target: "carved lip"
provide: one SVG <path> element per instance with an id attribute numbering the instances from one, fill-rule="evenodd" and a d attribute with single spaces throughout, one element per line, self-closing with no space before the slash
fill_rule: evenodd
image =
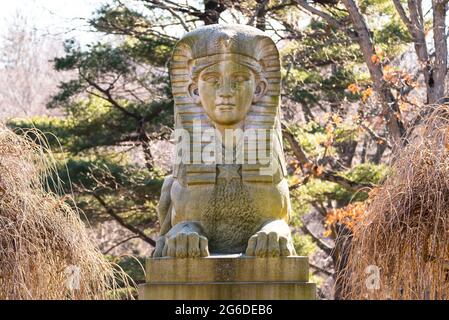
<path id="1" fill-rule="evenodd" d="M 232 104 L 221 104 L 217 105 L 217 108 L 221 111 L 230 111 L 234 110 L 236 106 Z"/>

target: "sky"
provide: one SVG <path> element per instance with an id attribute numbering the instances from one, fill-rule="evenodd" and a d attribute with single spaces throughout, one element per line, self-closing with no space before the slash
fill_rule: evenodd
<path id="1" fill-rule="evenodd" d="M 17 0 L 13 1 L 9 0 L 0 0 L 0 44 L 5 33 L 7 33 L 8 25 L 18 13 L 27 17 L 30 24 L 35 27 L 38 32 L 48 37 L 53 37 L 58 40 L 62 40 L 70 38 L 74 38 L 83 46 L 101 39 L 102 35 L 91 32 L 86 20 L 92 17 L 93 13 L 103 4 L 110 2 L 112 0 Z M 172 32 L 178 36 L 182 36 L 185 31 L 180 26 Z"/>
<path id="2" fill-rule="evenodd" d="M 90 33 L 85 19 L 92 17 L 93 12 L 104 3 L 108 1 L 104 0 L 17 0 L 13 1 L 7 0 L 0 0 L 0 38 L 7 30 L 8 25 L 18 13 L 27 17 L 30 23 L 35 26 L 38 32 L 50 36 L 60 37 L 64 39 L 67 38 L 76 37 L 82 44 L 86 44 L 94 40 L 99 36 L 91 32 Z"/>
<path id="3" fill-rule="evenodd" d="M 36 27 L 37 31 L 47 36 L 53 36 L 58 39 L 76 38 L 82 46 L 100 39 L 101 35 L 90 32 L 86 20 L 92 17 L 95 10 L 105 3 L 110 2 L 110 0 L 17 0 L 13 1 L 9 0 L 0 0 L 0 41 L 7 30 L 8 24 L 18 12 L 28 17 L 31 24 Z M 423 0 L 425 13 L 430 6 L 430 0 Z"/>

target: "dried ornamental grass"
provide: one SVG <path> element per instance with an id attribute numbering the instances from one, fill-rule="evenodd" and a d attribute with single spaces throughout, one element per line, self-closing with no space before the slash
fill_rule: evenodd
<path id="1" fill-rule="evenodd" d="M 449 280 L 447 276 L 447 268 L 449 257 L 449 105 L 435 107 L 432 113 L 417 130 L 407 146 L 399 152 L 397 158 L 393 161 L 391 174 L 370 200 L 362 222 L 357 225 L 354 231 L 349 259 L 346 269 L 340 276 L 345 284 L 344 297 L 350 299 L 449 299 Z"/>
<path id="2" fill-rule="evenodd" d="M 33 132 L 39 143 L 23 137 L 0 125 L 0 299 L 100 299 L 119 298 L 119 292 L 126 297 L 130 297 L 129 290 L 118 290 L 117 279 L 128 285 L 127 278 L 105 259 L 101 253 L 88 238 L 85 227 L 77 212 L 60 197 L 47 191 L 45 177 L 55 170 L 51 160 L 51 153 L 44 147 L 45 143 L 37 132 Z"/>

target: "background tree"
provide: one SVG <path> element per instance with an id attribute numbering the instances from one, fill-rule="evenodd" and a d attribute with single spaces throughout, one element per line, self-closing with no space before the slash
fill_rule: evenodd
<path id="1" fill-rule="evenodd" d="M 54 89 L 59 82 L 69 76 L 62 73 L 55 72 L 51 60 L 58 54 L 63 54 L 63 49 L 60 39 L 52 39 L 44 37 L 35 29 L 28 16 L 17 11 L 8 22 L 8 27 L 1 40 L 0 50 L 2 53 L 0 57 L 0 117 L 9 116 L 30 116 L 45 113 L 49 113 L 45 107 L 46 103 L 50 96 L 56 93 Z"/>

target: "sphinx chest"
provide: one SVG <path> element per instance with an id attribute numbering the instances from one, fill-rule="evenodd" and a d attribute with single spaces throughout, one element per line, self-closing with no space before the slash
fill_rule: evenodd
<path id="1" fill-rule="evenodd" d="M 242 181 L 241 176 L 241 165 L 231 164 L 217 166 L 217 178 L 209 202 L 202 213 L 202 223 L 209 240 L 209 245 L 214 252 L 225 253 L 229 253 L 240 252 L 245 249 L 248 239 L 255 231 L 260 223 L 260 214 L 253 202 L 253 197 L 248 189 Z"/>

